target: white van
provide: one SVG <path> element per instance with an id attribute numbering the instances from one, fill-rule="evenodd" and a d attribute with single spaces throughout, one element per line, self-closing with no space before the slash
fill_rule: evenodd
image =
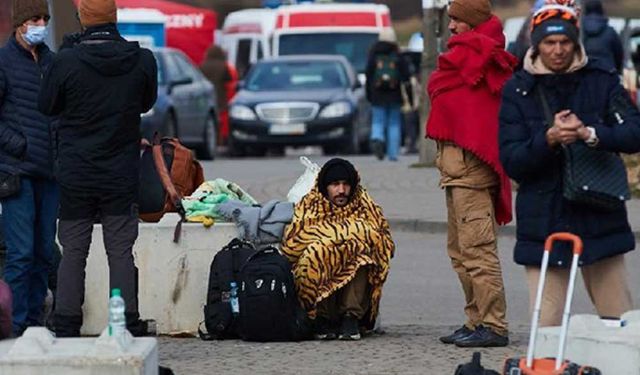
<path id="1" fill-rule="evenodd" d="M 250 65 L 263 58 L 271 56 L 271 38 L 275 27 L 276 15 L 276 11 L 272 9 L 245 9 L 228 14 L 224 22 L 221 35 L 220 45 L 227 53 L 228 61 L 236 67 L 240 76 L 242 78 Z"/>
<path id="2" fill-rule="evenodd" d="M 272 52 L 273 56 L 303 54 L 337 54 L 345 56 L 352 64 L 358 73 L 364 73 L 370 47 L 379 39 L 380 35 L 384 33 L 387 40 L 395 40 L 395 34 L 391 24 L 391 19 L 389 9 L 386 5 L 376 4 L 345 4 L 339 3 L 323 4 L 302 4 L 283 6 L 277 9 L 277 16 L 273 38 L 273 48 Z"/>

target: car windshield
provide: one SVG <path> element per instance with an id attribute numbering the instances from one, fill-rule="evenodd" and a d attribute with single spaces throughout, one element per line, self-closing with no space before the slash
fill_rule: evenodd
<path id="1" fill-rule="evenodd" d="M 311 54 L 337 54 L 346 57 L 351 63 L 358 73 L 365 72 L 369 49 L 378 39 L 377 34 L 371 33 L 310 33 L 308 34 L 285 34 L 280 36 L 279 40 L 278 55 Z"/>
<path id="2" fill-rule="evenodd" d="M 288 62 L 271 62 L 259 63 L 251 70 L 247 79 L 246 89 L 250 91 L 287 91 L 311 89 L 347 87 L 349 81 L 343 66 L 339 62 L 333 61 L 292 61 Z"/>

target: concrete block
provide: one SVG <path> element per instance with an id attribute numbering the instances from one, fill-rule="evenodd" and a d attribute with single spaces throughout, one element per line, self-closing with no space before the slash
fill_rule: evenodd
<path id="1" fill-rule="evenodd" d="M 31 327 L 26 330 L 22 337 L 12 340 L 6 340 L 0 343 L 0 375 L 111 375 L 115 374 L 124 375 L 158 375 L 158 345 L 156 338 L 132 338 L 128 332 L 122 341 L 106 335 L 106 330 L 99 338 L 68 338 L 56 339 L 47 329 L 39 327 Z"/>
<path id="2" fill-rule="evenodd" d="M 612 327 L 605 325 L 596 315 L 575 315 L 570 318 L 569 329 L 566 348 L 566 358 L 579 364 L 593 366 L 601 370 L 603 374 L 628 375 L 640 375 L 640 310 L 628 312 L 621 317 L 627 324 L 623 327 Z M 556 357 L 560 327 L 545 327 L 540 330 L 536 350 L 536 357 Z"/>
<path id="3" fill-rule="evenodd" d="M 139 270 L 139 308 L 142 319 L 155 319 L 157 323 L 157 331 L 161 334 L 195 334 L 199 323 L 203 320 L 203 308 L 206 298 L 210 263 L 217 252 L 238 234 L 235 224 L 229 223 L 217 223 L 208 229 L 199 223 L 183 223 L 181 239 L 177 244 L 173 242 L 174 229 L 179 218 L 177 214 L 166 214 L 159 223 L 140 223 L 139 236 L 133 250 L 136 264 Z M 85 335 L 97 335 L 106 327 L 108 319 L 109 278 L 107 258 L 103 243 L 101 225 L 95 225 L 86 270 L 86 283 L 85 300 L 83 308 L 84 322 L 81 332 Z"/>

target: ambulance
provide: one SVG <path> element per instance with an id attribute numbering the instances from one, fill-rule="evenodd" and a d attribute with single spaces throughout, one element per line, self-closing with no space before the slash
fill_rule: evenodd
<path id="1" fill-rule="evenodd" d="M 284 6 L 278 8 L 272 43 L 272 55 L 327 54 L 337 54 L 345 56 L 351 63 L 358 73 L 364 73 L 370 47 L 383 35 L 386 40 L 395 40 L 395 34 L 391 24 L 390 12 L 388 6 L 380 4 L 310 3 Z"/>
<path id="2" fill-rule="evenodd" d="M 227 52 L 227 58 L 229 62 L 235 66 L 238 71 L 239 76 L 243 77 L 249 67 L 254 63 L 262 58 L 271 56 L 271 40 L 275 27 L 276 15 L 276 11 L 272 9 L 246 9 L 229 13 L 226 18 L 223 25 L 220 44 L 223 49 Z"/>

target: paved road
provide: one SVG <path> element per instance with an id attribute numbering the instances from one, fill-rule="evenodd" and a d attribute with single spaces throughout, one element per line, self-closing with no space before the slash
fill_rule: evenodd
<path id="1" fill-rule="evenodd" d="M 429 234 L 402 232 L 393 232 L 394 239 L 398 247 L 384 291 L 382 303 L 382 325 L 387 334 L 367 338 L 358 343 L 346 342 L 318 342 L 257 344 L 239 341 L 203 342 L 197 339 L 161 338 L 160 362 L 171 367 L 179 374 L 228 374 L 232 375 L 269 374 L 287 375 L 294 374 L 453 374 L 456 364 L 471 357 L 473 351 L 440 344 L 436 339 L 463 322 L 462 297 L 457 280 L 444 253 L 446 238 L 445 234 Z M 514 242 L 513 238 L 505 235 L 498 240 L 504 272 L 513 344 L 507 348 L 482 350 L 483 356 L 489 367 L 498 369 L 505 357 L 525 353 L 528 327 L 528 299 L 523 270 L 511 262 L 511 252 Z M 579 284 L 574 305 L 575 313 L 591 313 L 592 309 L 583 287 Z M 639 269 L 640 258 L 629 257 L 629 269 Z M 631 275 L 631 285 L 640 285 L 640 275 L 636 273 Z M 636 290 L 635 299 L 640 302 L 640 294 Z"/>
<path id="2" fill-rule="evenodd" d="M 385 215 L 395 228 L 404 230 L 441 233 L 446 231 L 446 209 L 443 191 L 438 187 L 439 173 L 435 168 L 411 168 L 417 161 L 417 156 L 402 156 L 399 162 L 378 161 L 372 156 L 364 156 L 348 157 L 359 171 L 364 184 L 375 200 L 383 207 Z M 290 153 L 285 158 L 239 159 L 220 159 L 204 164 L 206 178 L 211 179 L 221 177 L 238 183 L 259 201 L 265 201 L 271 199 L 285 199 L 289 189 L 304 170 L 298 159 L 301 152 Z M 630 223 L 636 234 L 640 236 L 640 200 L 634 199 L 627 203 Z M 316 154 L 309 157 L 321 166 L 329 158 Z M 515 228 L 515 221 L 500 230 L 504 233 L 513 235 Z"/>

